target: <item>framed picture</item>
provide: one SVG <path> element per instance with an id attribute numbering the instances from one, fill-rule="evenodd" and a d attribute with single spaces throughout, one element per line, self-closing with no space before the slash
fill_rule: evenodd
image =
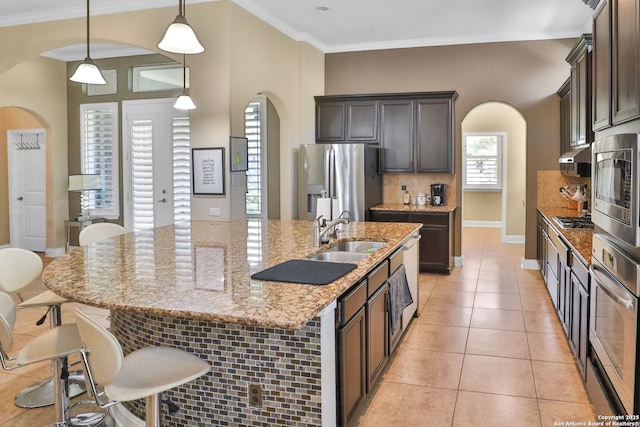
<path id="1" fill-rule="evenodd" d="M 241 137 L 230 137 L 230 168 L 231 172 L 248 171 L 248 139 Z"/>
<path id="2" fill-rule="evenodd" d="M 224 147 L 217 148 L 192 148 L 192 168 L 193 190 L 194 195 L 225 195 L 224 174 Z"/>

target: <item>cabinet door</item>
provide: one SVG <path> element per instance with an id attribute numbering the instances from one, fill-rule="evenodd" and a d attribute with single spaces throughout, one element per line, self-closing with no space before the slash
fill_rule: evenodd
<path id="1" fill-rule="evenodd" d="M 414 160 L 414 136 L 413 103 L 409 100 L 402 100 L 394 101 L 388 100 L 380 102 L 380 114 L 381 128 L 380 143 L 381 161 L 380 165 L 382 173 L 409 173 L 415 171 Z"/>
<path id="2" fill-rule="evenodd" d="M 338 142 L 345 141 L 345 104 L 340 102 L 329 102 L 325 103 L 316 103 L 316 142 Z"/>
<path id="3" fill-rule="evenodd" d="M 383 222 L 409 222 L 409 213 L 405 212 L 383 211 L 371 210 L 371 217 L 372 221 Z"/>
<path id="4" fill-rule="evenodd" d="M 560 142 L 561 148 L 560 152 L 565 153 L 571 151 L 571 78 L 568 78 L 557 93 L 560 97 L 560 134 L 561 138 Z M 560 169 L 565 170 L 569 169 L 574 165 L 564 164 L 560 164 Z"/>
<path id="5" fill-rule="evenodd" d="M 388 285 L 385 285 L 375 294 L 368 300 L 366 309 L 367 337 L 367 392 L 371 391 L 378 377 L 382 371 L 387 361 L 388 357 L 389 326 L 387 307 L 388 289 Z"/>
<path id="6" fill-rule="evenodd" d="M 593 121 L 592 127 L 594 131 L 603 129 L 611 125 L 611 110 L 610 87 L 611 67 L 610 26 L 610 4 L 606 2 L 600 12 L 595 18 L 593 28 L 593 51 L 592 55 L 593 65 L 592 69 L 593 89 L 592 107 Z"/>
<path id="7" fill-rule="evenodd" d="M 589 309 L 589 297 L 588 293 L 576 276 L 572 273 L 571 277 L 572 291 L 572 313 L 570 342 L 578 363 L 578 365 L 584 379 L 586 374 L 585 370 L 587 361 L 588 333 Z"/>
<path id="8" fill-rule="evenodd" d="M 591 54 L 586 50 L 583 55 L 573 64 L 571 74 L 571 147 L 592 143 L 593 141 L 591 130 L 591 104 L 590 91 L 591 85 L 590 81 L 591 75 L 590 71 L 591 67 Z"/>
<path id="9" fill-rule="evenodd" d="M 612 124 L 618 124 L 640 116 L 640 8 L 640 2 L 636 0 L 613 0 L 612 20 Z"/>
<path id="10" fill-rule="evenodd" d="M 366 394 L 366 338 L 365 307 L 364 307 L 339 331 L 340 381 L 341 403 L 340 414 L 342 425 L 346 426 L 353 413 L 356 411 Z"/>
<path id="11" fill-rule="evenodd" d="M 417 173 L 453 173 L 453 123 L 452 106 L 454 102 L 450 99 L 428 99 L 415 101 L 416 117 Z"/>
<path id="12" fill-rule="evenodd" d="M 374 101 L 368 102 L 352 102 L 347 104 L 347 140 L 355 142 L 372 142 L 377 141 L 378 135 L 378 103 Z"/>

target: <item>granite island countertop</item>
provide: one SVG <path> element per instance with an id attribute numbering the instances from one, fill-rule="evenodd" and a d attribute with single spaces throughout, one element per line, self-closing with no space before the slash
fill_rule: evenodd
<path id="1" fill-rule="evenodd" d="M 379 263 L 396 250 L 406 238 L 416 233 L 422 225 L 392 223 L 358 222 L 342 225 L 336 241 L 319 248 L 313 245 L 313 226 L 311 221 L 238 220 L 234 221 L 194 221 L 127 234 L 79 248 L 51 262 L 43 271 L 43 281 L 53 292 L 74 301 L 107 309 L 132 311 L 222 322 L 299 329 L 360 280 Z M 387 243 L 364 259 L 356 262 L 357 268 L 334 282 L 323 286 L 252 280 L 252 274 L 291 259 L 305 259 L 342 240 L 373 240 Z"/>
<path id="2" fill-rule="evenodd" d="M 591 264 L 591 255 L 593 230 L 587 229 L 562 229 L 553 219 L 554 216 L 559 216 L 576 217 L 580 216 L 576 209 L 570 209 L 562 207 L 538 207 L 538 210 L 549 222 L 566 240 L 585 265 L 588 266 Z"/>

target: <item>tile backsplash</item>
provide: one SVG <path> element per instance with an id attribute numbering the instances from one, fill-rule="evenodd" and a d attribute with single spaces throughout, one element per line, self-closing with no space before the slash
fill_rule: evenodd
<path id="1" fill-rule="evenodd" d="M 567 185 L 574 187 L 577 185 L 588 185 L 589 196 L 591 189 L 591 178 L 581 178 L 564 175 L 559 171 L 549 170 L 539 170 L 537 173 L 537 207 L 573 207 L 573 204 L 563 197 L 560 193 L 559 188 Z"/>

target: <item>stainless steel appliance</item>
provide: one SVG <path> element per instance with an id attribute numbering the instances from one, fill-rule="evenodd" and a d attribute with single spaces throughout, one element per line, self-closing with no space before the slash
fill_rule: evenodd
<path id="1" fill-rule="evenodd" d="M 593 229 L 594 225 L 590 217 L 580 217 L 558 216 L 553 217 L 554 222 L 558 225 L 563 229 Z"/>
<path id="2" fill-rule="evenodd" d="M 337 198 L 340 212 L 347 211 L 351 214 L 350 220 L 357 221 L 364 221 L 369 219 L 369 208 L 382 202 L 382 176 L 379 172 L 379 155 L 377 146 L 373 146 L 366 144 L 307 144 L 300 147 L 298 162 L 298 218 L 312 220 L 316 218 L 317 199 L 321 197 L 321 192 L 326 190 L 328 197 Z"/>
<path id="3" fill-rule="evenodd" d="M 446 184 L 431 184 L 431 206 L 442 206 L 446 205 Z"/>
<path id="4" fill-rule="evenodd" d="M 596 356 L 595 362 L 598 366 L 598 370 L 605 370 L 608 381 L 603 382 L 608 389 L 610 385 L 615 393 L 608 392 L 610 403 L 615 411 L 623 410 L 628 414 L 638 414 L 640 410 L 639 400 L 640 395 L 637 391 L 639 374 L 638 369 L 638 308 L 640 292 L 640 262 L 619 248 L 605 235 L 597 233 L 593 236 L 591 274 L 589 339 Z"/>
<path id="5" fill-rule="evenodd" d="M 614 135 L 600 139 L 593 144 L 593 194 L 592 219 L 597 226 L 614 237 L 634 247 L 640 246 L 640 229 L 638 209 L 638 199 L 639 191 L 638 187 L 639 171 L 638 145 L 639 133 Z"/>

